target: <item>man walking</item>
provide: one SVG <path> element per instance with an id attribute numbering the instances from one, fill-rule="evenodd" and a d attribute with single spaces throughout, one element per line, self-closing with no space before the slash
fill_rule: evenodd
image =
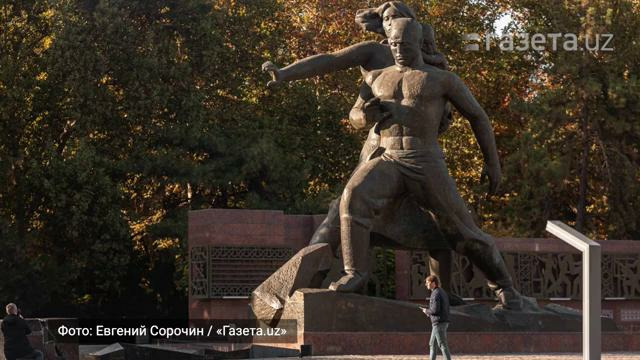
<path id="1" fill-rule="evenodd" d="M 27 335 L 31 333 L 31 331 L 26 321 L 18 313 L 18 307 L 13 303 L 9 303 L 6 307 L 7 316 L 2 320 L 1 328 L 4 338 L 4 353 L 7 360 L 24 359 L 43 360 L 43 355 L 41 351 L 33 349 L 29 342 Z"/>
<path id="2" fill-rule="evenodd" d="M 430 360 L 436 360 L 436 342 L 446 360 L 451 360 L 451 357 L 447 341 L 447 330 L 449 323 L 449 301 L 448 296 L 444 290 L 439 285 L 439 280 L 437 276 L 431 275 L 425 279 L 425 285 L 431 292 L 429 308 L 424 308 L 423 312 L 429 316 L 432 324 L 432 328 L 430 340 Z"/>

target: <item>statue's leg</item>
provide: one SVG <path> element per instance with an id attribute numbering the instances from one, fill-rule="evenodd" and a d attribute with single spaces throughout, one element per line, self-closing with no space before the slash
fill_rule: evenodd
<path id="1" fill-rule="evenodd" d="M 368 277 L 368 253 L 372 223 L 375 217 L 398 196 L 402 188 L 403 179 L 393 163 L 376 158 L 361 165 L 352 176 L 344 190 L 340 205 L 341 235 L 341 244 L 345 275 L 340 279 L 330 285 L 330 289 L 343 292 L 358 292 L 365 288 Z"/>
<path id="2" fill-rule="evenodd" d="M 311 239 L 310 245 L 321 243 L 326 243 L 330 244 L 332 249 L 335 254 L 340 243 L 340 217 L 339 213 L 340 205 L 340 197 L 332 201 L 326 218 L 316 230 Z M 361 165 L 366 163 L 370 157 L 379 147 L 379 136 L 375 131 L 374 127 L 372 127 L 364 144 L 360 154 L 358 168 L 357 166 L 352 175 L 356 173 Z"/>
<path id="3" fill-rule="evenodd" d="M 340 199 L 338 198 L 331 202 L 327 216 L 314 233 L 310 241 L 310 245 L 322 243 L 329 243 L 333 252 L 335 255 L 340 241 L 340 220 L 339 211 Z"/>
<path id="4" fill-rule="evenodd" d="M 434 212 L 438 220 L 441 229 L 447 238 L 455 243 L 454 249 L 459 253 L 467 257 L 485 276 L 491 289 L 496 293 L 502 306 L 506 308 L 517 309 L 522 308 L 522 299 L 520 295 L 513 287 L 513 282 L 502 257 L 492 237 L 478 228 L 472 218 L 463 200 L 457 191 L 454 180 L 449 176 L 445 163 L 439 161 L 429 165 L 430 170 L 426 179 L 421 197 Z"/>
<path id="5" fill-rule="evenodd" d="M 395 246 L 400 249 L 424 250 L 428 251 L 430 273 L 439 277 L 441 281 L 441 285 L 449 295 L 451 305 L 464 305 L 464 300 L 450 291 L 452 260 L 451 251 L 452 247 L 440 230 L 436 220 L 432 213 L 421 208 L 416 201 L 416 196 L 407 192 L 391 206 L 385 210 L 375 222 L 371 233 L 381 235 L 393 242 Z"/>

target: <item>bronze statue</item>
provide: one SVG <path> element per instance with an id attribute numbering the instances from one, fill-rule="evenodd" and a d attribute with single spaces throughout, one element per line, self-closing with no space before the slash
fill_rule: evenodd
<path id="1" fill-rule="evenodd" d="M 443 287 L 449 289 L 450 284 L 451 248 L 464 255 L 483 272 L 504 307 L 518 309 L 522 299 L 513 287 L 511 279 L 492 238 L 477 228 L 446 169 L 441 158 L 440 174 L 449 195 L 457 199 L 450 203 L 454 216 L 443 209 L 433 206 L 421 196 L 420 203 L 416 203 L 416 191 L 409 191 L 409 196 L 399 193 L 377 209 L 376 216 L 368 216 L 361 232 L 367 234 L 367 239 L 362 241 L 362 236 L 350 236 L 359 227 L 349 220 L 342 221 L 342 243 L 340 239 L 339 214 L 345 206 L 344 200 L 351 191 L 348 187 L 341 201 L 334 201 L 325 220 L 313 236 L 310 244 L 329 243 L 334 251 L 341 242 L 346 274 L 340 281 L 332 284 L 332 288 L 341 291 L 362 290 L 366 282 L 366 261 L 370 242 L 398 248 L 429 250 L 431 273 L 440 275 L 443 280 Z M 361 95 L 350 113 L 350 120 L 355 127 L 361 128 L 374 123 L 360 156 L 360 162 L 350 181 L 352 185 L 356 175 L 363 174 L 372 162 L 389 158 L 391 153 L 384 149 L 389 145 L 380 143 L 381 128 L 394 114 L 386 109 L 387 105 L 376 96 L 369 98 L 372 76 L 395 64 L 396 60 L 388 44 L 369 41 L 357 44 L 330 54 L 320 54 L 299 61 L 282 69 L 268 62 L 263 65 L 263 70 L 271 72 L 273 80 L 269 84 L 306 78 L 360 65 L 365 80 L 361 88 Z M 413 11 L 401 2 L 386 2 L 378 8 L 359 11 L 355 19 L 365 30 L 388 34 L 395 19 L 405 18 L 413 19 L 421 34 L 418 53 L 424 65 L 448 74 L 444 57 L 436 51 L 432 27 L 416 23 Z M 438 118 L 436 136 L 447 128 L 451 118 L 448 99 L 443 93 L 441 110 L 431 109 L 430 116 Z M 496 182 L 495 169 L 498 154 L 490 158 L 487 149 L 487 135 L 480 136 L 476 132 L 488 164 L 494 166 L 490 179 Z M 458 96 L 479 106 L 467 88 L 462 84 L 466 92 Z M 367 113 L 383 110 L 378 121 L 372 122 Z M 489 124 L 490 142 L 496 150 Z M 434 137 L 434 145 L 442 156 Z M 480 109 L 488 125 L 486 114 Z"/>
<path id="2" fill-rule="evenodd" d="M 488 117 L 462 80 L 454 74 L 425 63 L 421 55 L 422 27 L 415 19 L 400 18 L 391 20 L 389 39 L 390 48 L 396 64 L 384 69 L 371 71 L 366 78 L 355 107 L 350 114 L 352 125 L 362 127 L 372 125 L 380 135 L 380 145 L 368 160 L 355 170 L 345 188 L 340 201 L 341 242 L 345 273 L 342 278 L 331 284 L 330 289 L 343 292 L 356 292 L 366 285 L 368 267 L 366 255 L 370 240 L 370 233 L 377 214 L 384 212 L 398 198 L 409 195 L 415 198 L 421 206 L 432 212 L 437 220 L 438 228 L 458 253 L 467 256 L 485 275 L 504 308 L 521 309 L 523 299 L 514 288 L 509 273 L 492 237 L 480 230 L 474 222 L 449 173 L 437 140 L 441 118 L 448 100 L 468 119 L 482 151 L 487 168 L 491 192 L 495 193 L 500 182 L 501 171 L 493 133 Z"/>
<path id="3" fill-rule="evenodd" d="M 430 272 L 442 278 L 442 286 L 450 295 L 451 251 L 448 242 L 435 231 L 436 226 L 430 214 L 424 213 L 411 198 L 399 199 L 393 211 L 389 211 L 376 222 L 371 237 L 372 243 L 400 249 L 429 250 Z M 281 69 L 270 62 L 263 63 L 263 70 L 272 73 L 272 79 L 267 86 L 273 86 L 282 82 L 302 79 L 359 66 L 364 78 L 371 71 L 382 69 L 395 63 L 386 39 L 382 42 L 370 41 L 362 42 L 330 54 L 319 54 L 298 61 Z M 389 1 L 376 8 L 359 10 L 356 15 L 356 22 L 365 30 L 385 35 L 389 30 L 392 19 L 404 17 L 416 19 L 415 12 L 403 3 L 396 1 Z M 313 235 L 310 244 L 329 243 L 335 253 L 340 242 L 339 198 L 331 203 L 327 217 Z M 425 35 L 421 46 L 422 56 L 425 62 L 443 69 L 447 69 L 447 62 L 444 56 L 437 51 L 433 30 L 429 24 L 421 26 Z M 379 145 L 379 135 L 371 128 L 360 155 L 360 163 L 365 162 Z M 447 103 L 447 110 L 442 117 L 439 131 L 444 133 L 451 121 L 450 107 Z M 460 298 L 452 294 L 452 305 L 463 304 Z"/>

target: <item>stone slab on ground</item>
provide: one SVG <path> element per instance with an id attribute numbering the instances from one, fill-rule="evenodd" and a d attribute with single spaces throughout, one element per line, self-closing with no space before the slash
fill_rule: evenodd
<path id="1" fill-rule="evenodd" d="M 114 343 L 96 351 L 82 355 L 82 360 L 204 360 L 205 358 L 202 350 L 196 349 L 188 349 L 165 345 L 152 345 L 146 344 L 142 345 L 122 343 Z"/>
<path id="2" fill-rule="evenodd" d="M 462 355 L 458 355 L 454 353 L 451 357 L 457 360 L 582 360 L 582 354 L 578 353 L 526 354 L 480 354 L 476 355 L 472 354 Z M 315 360 L 408 360 L 422 360 L 426 359 L 424 355 L 417 356 L 397 355 L 375 355 L 371 356 L 353 355 L 343 355 L 339 356 L 315 356 L 303 357 L 302 359 Z M 602 353 L 602 360 L 640 360 L 640 352 L 618 352 L 614 353 Z M 263 358 L 263 360 L 286 360 L 301 359 L 298 357 L 290 357 L 284 358 L 281 357 L 277 358 Z M 438 359 L 442 358 L 441 354 L 438 354 Z"/>
<path id="3" fill-rule="evenodd" d="M 410 355 L 427 354 L 427 346 L 430 336 L 430 332 L 407 332 L 403 333 L 393 332 L 353 332 L 349 333 L 321 332 L 308 332 L 303 334 L 298 346 L 304 344 L 311 347 L 310 354 L 315 355 L 332 355 L 349 354 L 372 355 Z M 515 352 L 526 354 L 532 354 L 544 352 L 579 352 L 582 347 L 582 333 L 576 332 L 567 332 L 563 333 L 553 332 L 448 332 L 448 341 L 451 351 L 457 354 L 475 354 L 479 353 L 492 354 Z M 640 336 L 636 333 L 616 333 L 602 333 L 603 351 L 640 351 Z"/>
<path id="4" fill-rule="evenodd" d="M 287 300 L 281 314 L 281 319 L 297 320 L 297 342 L 284 344 L 261 344 L 271 346 L 273 350 L 293 349 L 301 353 L 304 347 L 308 354 L 319 355 L 360 354 L 364 355 L 381 354 L 426 354 L 425 346 L 429 340 L 431 323 L 417 304 L 349 293 L 340 293 L 324 289 L 299 289 Z M 450 348 L 457 353 L 501 353 L 513 351 L 524 353 L 535 353 L 545 351 L 580 351 L 582 341 L 580 312 L 556 306 L 548 308 L 539 308 L 534 299 L 528 298 L 524 311 L 495 310 L 484 304 L 474 304 L 452 308 L 450 316 L 449 339 Z M 640 337 L 628 332 L 618 331 L 611 319 L 602 318 L 603 351 L 640 351 Z M 273 357 L 268 348 L 263 348 L 263 357 Z"/>
<path id="5" fill-rule="evenodd" d="M 282 319 L 296 319 L 300 332 L 422 332 L 431 325 L 429 319 L 415 303 L 366 296 L 350 293 L 341 293 L 324 289 L 298 289 L 287 301 L 281 315 Z M 449 328 L 449 332 L 511 332 L 515 331 L 538 332 L 548 331 L 559 332 L 582 332 L 581 314 L 573 309 L 562 309 L 558 306 L 539 308 L 533 298 L 525 298 L 527 305 L 522 311 L 494 310 L 486 304 L 474 304 L 452 307 L 450 313 L 451 324 Z M 613 321 L 607 318 L 602 318 L 602 331 L 609 332 L 618 330 Z"/>

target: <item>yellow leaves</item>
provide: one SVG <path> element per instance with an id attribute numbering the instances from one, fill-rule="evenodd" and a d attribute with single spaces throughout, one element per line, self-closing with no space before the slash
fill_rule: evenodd
<path id="1" fill-rule="evenodd" d="M 167 212 L 163 209 L 158 209 L 156 212 L 147 217 L 134 221 L 129 221 L 129 225 L 131 229 L 133 234 L 135 234 L 134 239 L 134 249 L 140 251 L 144 250 L 145 245 L 143 240 L 147 234 L 147 229 L 151 226 L 158 223 L 163 219 Z M 150 197 L 148 193 L 142 196 L 145 197 Z M 153 242 L 155 243 L 157 240 Z"/>
<path id="2" fill-rule="evenodd" d="M 107 84 L 111 79 L 112 78 L 108 75 L 106 74 L 100 79 L 99 83 L 103 85 Z"/>
<path id="3" fill-rule="evenodd" d="M 327 192 L 330 190 L 329 185 L 325 182 L 318 178 L 309 181 L 307 188 L 304 191 L 306 195 L 315 195 L 319 194 L 323 192 Z"/>
<path id="4" fill-rule="evenodd" d="M 48 76 L 49 75 L 45 72 L 41 72 L 36 76 L 36 80 L 40 81 L 44 81 L 47 80 Z"/>
<path id="5" fill-rule="evenodd" d="M 289 36 L 288 41 L 289 48 L 296 59 L 319 53 L 335 51 L 362 40 L 365 33 L 359 30 L 354 21 L 354 15 L 358 9 L 365 7 L 365 4 L 349 1 L 296 1 L 284 1 L 282 5 L 284 9 L 280 15 L 289 26 Z"/>
<path id="6" fill-rule="evenodd" d="M 38 54 L 36 55 L 41 55 L 47 50 L 51 47 L 55 39 L 53 35 L 48 35 L 50 36 L 46 36 L 40 41 L 38 46 L 33 49 L 34 53 Z"/>
<path id="7" fill-rule="evenodd" d="M 220 11 L 224 11 L 228 13 L 232 13 L 238 16 L 243 16 L 247 14 L 247 8 L 245 4 L 236 0 L 217 0 L 213 1 L 213 5 L 214 9 Z"/>
<path id="8" fill-rule="evenodd" d="M 177 238 L 161 238 L 163 239 L 156 239 L 153 244 L 156 250 L 165 250 L 174 248 L 178 248 L 180 245 L 180 240 Z"/>
<path id="9" fill-rule="evenodd" d="M 93 300 L 93 296 L 90 294 L 84 294 L 84 295 L 76 299 L 77 304 L 88 304 Z"/>
<path id="10" fill-rule="evenodd" d="M 95 141 L 108 139 L 108 134 L 104 132 L 94 131 L 93 131 L 88 134 L 88 138 L 93 140 Z"/>
<path id="11" fill-rule="evenodd" d="M 55 10 L 52 8 L 50 8 L 40 14 L 41 17 L 45 19 L 52 19 L 55 14 Z"/>
<path id="12" fill-rule="evenodd" d="M 112 77 L 106 74 L 102 76 L 98 82 L 99 85 L 104 86 L 106 85 L 109 92 L 114 95 L 114 97 L 120 101 L 124 99 L 125 97 L 124 89 L 123 88 L 118 86 L 112 82 Z"/>
<path id="13" fill-rule="evenodd" d="M 606 12 L 605 19 L 605 24 L 608 25 L 612 25 L 613 23 L 613 17 L 614 11 L 612 8 L 608 8 Z"/>
<path id="14" fill-rule="evenodd" d="M 49 49 L 53 43 L 54 39 L 54 37 L 52 36 L 48 36 L 44 37 L 41 43 L 42 48 L 45 50 Z"/>

